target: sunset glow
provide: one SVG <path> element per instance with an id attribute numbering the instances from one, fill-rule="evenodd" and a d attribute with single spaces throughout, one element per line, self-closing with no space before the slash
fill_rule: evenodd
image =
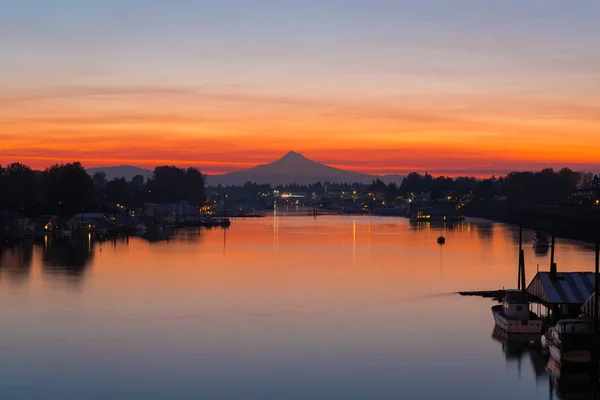
<path id="1" fill-rule="evenodd" d="M 378 174 L 426 171 L 439 174 L 484 176 L 513 170 L 569 167 L 591 171 L 600 171 L 600 25 L 600 6 L 593 2 L 529 2 L 509 1 L 496 5 L 473 1 L 459 11 L 444 2 L 365 2 L 361 4 L 299 2 L 295 6 L 236 1 L 227 6 L 196 1 L 186 12 L 151 2 L 102 2 L 92 10 L 66 0 L 62 8 L 25 1 L 3 6 L 0 15 L 0 66 L 0 164 L 20 161 L 39 169 L 57 162 L 79 160 L 87 167 L 127 164 L 148 168 L 161 164 L 199 167 L 204 173 L 223 173 L 270 162 L 292 149 L 322 163 L 349 170 Z"/>

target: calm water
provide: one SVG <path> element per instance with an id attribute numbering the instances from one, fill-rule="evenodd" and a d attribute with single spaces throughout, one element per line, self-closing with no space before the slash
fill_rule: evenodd
<path id="1" fill-rule="evenodd" d="M 522 353 L 493 339 L 492 300 L 456 296 L 458 290 L 515 287 L 517 280 L 517 232 L 509 227 L 484 221 L 471 221 L 444 232 L 448 242 L 442 247 L 436 243 L 440 228 L 414 227 L 406 219 L 366 217 L 285 217 L 235 221 L 229 230 L 182 230 L 168 241 L 134 238 L 103 242 L 81 240 L 68 243 L 49 240 L 2 248 L 0 263 L 0 399 L 210 398 L 239 399 L 422 399 L 548 399 L 551 391 L 545 360 L 534 353 Z M 580 244 L 558 240 L 556 258 L 560 271 L 593 270 L 593 252 Z M 566 398 L 564 392 L 575 390 L 585 398 L 594 389 L 579 376 L 564 374 L 554 387 L 555 398 Z M 537 267 L 548 270 L 549 254 L 536 254 L 529 244 L 526 248 L 527 279 L 531 279 Z M 532 232 L 525 232 L 528 245 Z"/>

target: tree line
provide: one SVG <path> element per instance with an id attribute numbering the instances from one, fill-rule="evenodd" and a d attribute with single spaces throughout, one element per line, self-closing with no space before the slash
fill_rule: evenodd
<path id="1" fill-rule="evenodd" d="M 295 184 L 274 186 L 248 182 L 241 186 L 224 186 L 209 187 L 210 193 L 219 196 L 226 194 L 233 198 L 258 199 L 266 193 L 272 194 L 275 190 L 291 192 L 313 193 L 320 195 L 334 191 L 376 192 L 383 195 L 385 199 L 390 201 L 400 196 L 404 197 L 414 195 L 420 196 L 425 195 L 432 200 L 441 200 L 450 195 L 453 198 L 468 197 L 475 203 L 491 203 L 501 201 L 513 206 L 546 205 L 561 205 L 565 203 L 573 191 L 578 187 L 596 187 L 600 190 L 600 176 L 585 172 L 574 171 L 566 167 L 558 171 L 548 168 L 537 172 L 511 172 L 504 176 L 481 179 L 466 176 L 453 178 L 444 176 L 434 177 L 428 173 L 422 174 L 414 172 L 407 175 L 399 186 L 392 182 L 387 184 L 378 179 L 369 184 L 354 183 L 350 184 L 326 182 L 319 182 L 308 185 Z"/>
<path id="2" fill-rule="evenodd" d="M 118 178 L 108 181 L 104 173 L 98 172 L 90 176 L 80 162 L 53 165 L 42 171 L 36 171 L 21 163 L 13 163 L 0 168 L 0 209 L 35 214 L 52 214 L 71 215 L 78 212 L 121 204 L 130 207 L 138 207 L 146 202 L 165 203 L 184 201 L 199 205 L 205 202 L 205 178 L 197 168 L 184 169 L 171 166 L 157 166 L 151 180 L 139 175 L 128 181 L 123 178 Z M 512 172 L 499 178 L 477 179 L 473 177 L 434 177 L 427 173 L 423 175 L 414 172 L 407 175 L 399 187 L 394 183 L 387 184 L 377 179 L 370 184 L 319 182 L 309 185 L 289 185 L 273 187 L 249 182 L 241 186 L 229 187 L 210 187 L 211 193 L 221 196 L 227 194 L 233 198 L 253 200 L 272 194 L 275 190 L 321 194 L 326 192 L 337 191 L 377 192 L 390 201 L 400 196 L 427 194 L 432 200 L 441 199 L 451 194 L 453 198 L 469 196 L 472 210 L 484 210 L 502 203 L 503 207 L 524 207 L 532 205 L 560 205 L 565 203 L 572 191 L 579 187 L 595 187 L 600 189 L 600 176 L 576 171 L 566 168 L 556 171 L 549 168 L 536 172 Z"/>
<path id="3" fill-rule="evenodd" d="M 171 166 L 159 166 L 154 169 L 153 177 L 147 180 L 142 176 L 137 176 L 131 181 L 127 181 L 123 178 L 118 178 L 108 181 L 105 174 L 100 172 L 90 176 L 80 162 L 63 164 L 56 164 L 41 171 L 37 171 L 22 163 L 13 163 L 4 167 L 0 164 L 0 209 L 32 215 L 48 214 L 71 215 L 86 210 L 99 210 L 121 204 L 131 207 L 141 206 L 146 202 L 165 203 L 186 201 L 200 206 L 205 200 L 205 178 L 197 168 L 184 169 Z"/>

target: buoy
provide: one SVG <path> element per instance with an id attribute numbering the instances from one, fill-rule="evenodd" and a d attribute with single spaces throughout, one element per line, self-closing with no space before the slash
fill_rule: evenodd
<path id="1" fill-rule="evenodd" d="M 445 243 L 446 240 L 445 239 L 443 236 L 440 236 L 439 238 L 438 236 L 437 243 L 441 245 Z"/>

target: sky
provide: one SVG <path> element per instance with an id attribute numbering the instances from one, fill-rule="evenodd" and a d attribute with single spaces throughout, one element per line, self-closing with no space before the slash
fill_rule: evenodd
<path id="1" fill-rule="evenodd" d="M 58 162 L 79 160 L 87 167 L 127 164 L 150 168 L 156 165 L 196 166 L 206 173 L 223 173 L 273 161 L 292 149 L 325 164 L 356 171 L 381 174 L 427 171 L 435 174 L 484 176 L 514 170 L 569 167 L 600 173 L 600 2 L 596 0 L 428 0 L 302 0 L 225 0 L 215 1 L 91 0 L 63 1 L 0 0 L 0 164 L 19 161 L 39 169 Z"/>

